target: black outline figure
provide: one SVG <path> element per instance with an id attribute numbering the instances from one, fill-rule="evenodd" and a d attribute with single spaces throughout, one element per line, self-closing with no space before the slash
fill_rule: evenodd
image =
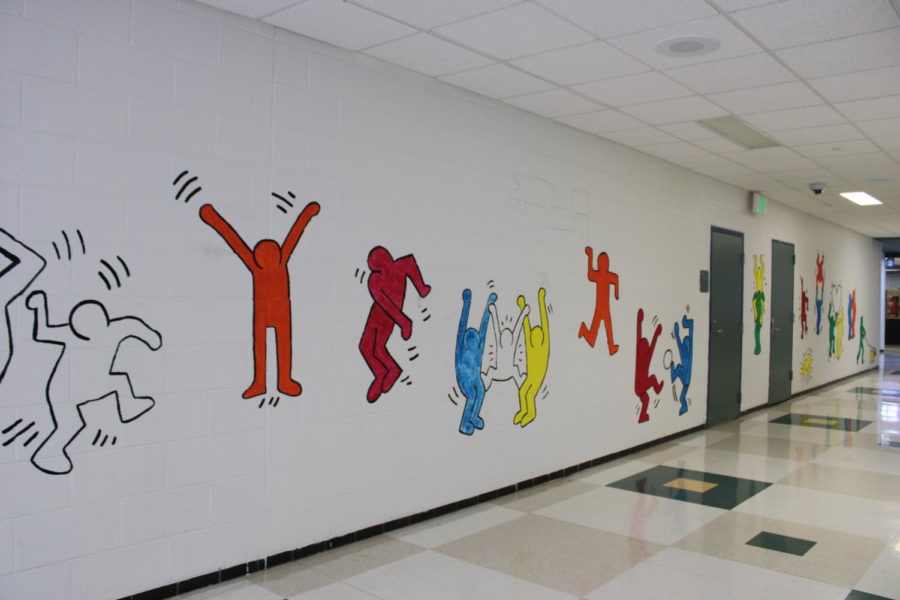
<path id="1" fill-rule="evenodd" d="M 0 369 L 0 381 L 2 381 L 13 355 L 13 341 L 11 319 L 9 311 L 12 304 L 20 295 L 26 291 L 46 266 L 46 260 L 40 255 L 4 230 L 0 227 L 0 254 L 11 262 L 0 273 L 0 303 L 3 307 L 5 326 L 4 338 L 0 345 L 0 352 L 4 352 L 4 347 L 9 348 L 5 358 L 0 355 L 1 364 Z"/>
<path id="2" fill-rule="evenodd" d="M 522 368 L 522 361 L 516 361 L 523 338 L 523 325 L 524 317 L 530 314 L 530 306 L 520 307 L 518 315 L 512 328 L 506 327 L 501 328 L 501 323 L 495 303 L 489 306 L 494 337 L 493 350 L 493 358 L 489 361 L 487 369 L 482 372 L 486 391 L 490 388 L 491 384 L 496 381 L 500 382 L 512 379 L 517 388 L 521 388 L 527 374 Z M 524 354 L 524 344 L 521 350 Z"/>
<path id="3" fill-rule="evenodd" d="M 63 347 L 47 379 L 45 395 L 54 428 L 37 448 L 30 459 L 35 467 L 48 474 L 68 474 L 74 467 L 66 449 L 87 426 L 81 409 L 84 405 L 114 395 L 120 422 L 127 423 L 139 418 L 153 407 L 155 402 L 152 397 L 136 396 L 128 373 L 115 370 L 115 364 L 121 345 L 126 339 L 133 338 L 145 344 L 154 352 L 162 346 L 162 335 L 138 317 L 129 316 L 110 319 L 105 306 L 97 300 L 85 300 L 78 303 L 70 310 L 68 322 L 54 325 L 49 323 L 46 293 L 40 290 L 30 293 L 25 303 L 34 313 L 33 340 Z M 82 366 L 90 366 L 94 372 L 80 375 L 79 380 L 88 382 L 87 389 L 72 389 L 73 402 L 55 403 L 51 395 L 51 385 L 60 363 L 67 350 L 73 347 L 77 350 L 91 350 L 90 355 L 96 356 L 98 351 L 104 351 L 102 356 L 112 354 L 107 368 L 104 361 L 85 362 Z"/>

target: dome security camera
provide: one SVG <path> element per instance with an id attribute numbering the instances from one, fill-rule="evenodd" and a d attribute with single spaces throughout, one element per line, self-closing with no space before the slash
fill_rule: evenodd
<path id="1" fill-rule="evenodd" d="M 809 183 L 809 189 L 816 195 L 821 195 L 825 187 L 825 183 Z"/>

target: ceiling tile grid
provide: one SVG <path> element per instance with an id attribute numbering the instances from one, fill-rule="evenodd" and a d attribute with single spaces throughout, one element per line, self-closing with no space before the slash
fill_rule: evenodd
<path id="1" fill-rule="evenodd" d="M 826 211 L 838 222 L 850 215 L 860 231 L 872 231 L 866 212 L 836 195 L 851 186 L 875 193 L 900 220 L 900 16 L 897 0 L 536 0 L 200 0 L 204 3 L 260 20 L 348 50 L 357 51 L 614 141 L 733 185 L 758 190 L 801 210 Z M 778 147 L 749 150 L 699 123 L 700 119 L 733 116 L 774 140 Z M 714 40 L 719 46 L 680 56 L 658 50 L 659 45 L 679 36 L 700 36 Z M 812 196 L 807 185 L 814 180 L 829 183 L 823 196 Z"/>

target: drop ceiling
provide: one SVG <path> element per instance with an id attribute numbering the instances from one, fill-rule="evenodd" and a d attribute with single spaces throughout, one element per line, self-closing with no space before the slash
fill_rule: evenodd
<path id="1" fill-rule="evenodd" d="M 260 20 L 340 47 L 376 57 L 625 145 L 702 174 L 769 197 L 873 237 L 900 237 L 900 0 L 213 0 L 204 3 Z M 776 142 L 779 146 L 749 150 L 696 123 L 700 120 L 732 115 Z M 677 36 L 700 36 L 720 42 L 716 49 L 704 54 L 677 56 L 657 51 L 659 42 Z M 858 207 L 839 197 L 839 192 L 864 190 L 885 202 L 882 206 Z M 823 194 L 815 197 L 807 186 L 813 181 L 827 184 Z"/>

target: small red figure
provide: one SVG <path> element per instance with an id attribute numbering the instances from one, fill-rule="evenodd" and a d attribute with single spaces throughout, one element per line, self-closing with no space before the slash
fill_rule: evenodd
<path id="1" fill-rule="evenodd" d="M 387 350 L 387 343 L 396 325 L 400 326 L 401 337 L 407 341 L 412 335 L 412 320 L 402 312 L 406 291 L 406 279 L 410 279 L 421 297 L 425 297 L 431 292 L 431 286 L 425 284 L 414 256 L 408 255 L 394 260 L 388 250 L 379 245 L 371 250 L 368 256 L 368 265 L 372 272 L 368 281 L 368 288 L 374 302 L 370 311 L 358 348 L 375 377 L 367 393 L 367 402 L 374 403 L 384 393 L 388 393 L 403 371 Z"/>
<path id="2" fill-rule="evenodd" d="M 619 279 L 617 274 L 609 271 L 609 258 L 607 252 L 602 252 L 597 255 L 597 267 L 593 269 L 593 249 L 589 246 L 585 248 L 585 253 L 588 257 L 587 278 L 596 284 L 596 300 L 594 316 L 590 328 L 583 322 L 579 328 L 578 337 L 583 338 L 593 348 L 598 334 L 600 322 L 603 321 L 605 325 L 609 355 L 614 355 L 620 348 L 614 342 L 610 310 L 609 287 L 613 286 L 615 299 L 619 300 Z"/>
<path id="3" fill-rule="evenodd" d="M 809 299 L 804 286 L 803 278 L 801 276 L 801 327 L 800 331 L 802 340 L 808 331 L 807 313 L 809 305 Z"/>
<path id="4" fill-rule="evenodd" d="M 650 365 L 657 340 L 662 331 L 662 325 L 658 324 L 654 332 L 652 341 L 648 342 L 646 338 L 642 337 L 642 323 L 644 315 L 643 309 L 639 309 L 637 315 L 637 328 L 636 337 L 637 341 L 636 356 L 635 383 L 634 389 L 642 404 L 638 422 L 642 423 L 649 420 L 648 408 L 649 404 L 649 396 L 648 391 L 651 387 L 657 395 L 665 384 L 649 373 Z"/>
<path id="5" fill-rule="evenodd" d="M 277 358 L 277 390 L 286 395 L 297 396 L 303 391 L 301 385 L 291 377 L 292 357 L 292 340 L 290 289 L 287 264 L 307 224 L 321 210 L 318 202 L 311 202 L 305 207 L 292 226 L 281 245 L 269 238 L 258 242 L 252 251 L 244 241 L 209 203 L 200 207 L 200 218 L 217 232 L 251 272 L 253 284 L 253 345 L 254 375 L 252 383 L 242 395 L 246 399 L 266 393 L 266 330 L 270 327 L 275 329 Z"/>

